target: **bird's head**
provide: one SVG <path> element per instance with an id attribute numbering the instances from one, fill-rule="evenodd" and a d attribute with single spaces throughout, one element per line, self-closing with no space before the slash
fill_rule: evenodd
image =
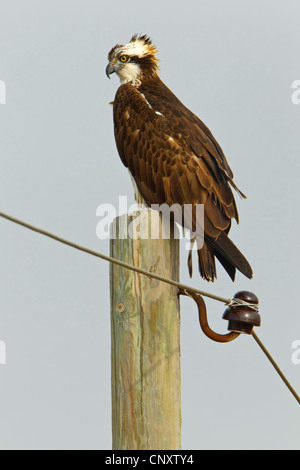
<path id="1" fill-rule="evenodd" d="M 122 45 L 118 44 L 112 48 L 108 55 L 109 63 L 106 68 L 106 73 L 108 77 L 113 73 L 116 72 L 120 79 L 121 83 L 131 83 L 137 86 L 141 83 L 142 78 L 154 75 L 158 72 L 158 60 L 156 47 L 152 43 L 151 39 L 146 35 L 134 35 L 128 44 Z"/>

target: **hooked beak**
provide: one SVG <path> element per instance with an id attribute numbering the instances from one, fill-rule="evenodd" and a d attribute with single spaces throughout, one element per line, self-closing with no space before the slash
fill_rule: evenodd
<path id="1" fill-rule="evenodd" d="M 106 68 L 106 74 L 109 79 L 110 77 L 110 75 L 115 72 L 115 70 L 114 66 L 110 63 L 109 63 Z"/>

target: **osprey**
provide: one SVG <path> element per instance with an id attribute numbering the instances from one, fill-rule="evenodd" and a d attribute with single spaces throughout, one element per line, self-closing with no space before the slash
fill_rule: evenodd
<path id="1" fill-rule="evenodd" d="M 157 51 L 148 35 L 134 35 L 128 44 L 114 46 L 108 54 L 109 62 L 105 70 L 108 77 L 115 72 L 119 76 L 121 84 L 117 91 L 113 104 L 114 130 L 117 148 L 122 161 L 132 175 L 139 197 L 149 208 L 153 204 L 179 205 L 184 209 L 184 205 L 189 204 L 192 209 L 190 220 L 184 221 L 185 227 L 194 232 L 198 251 L 199 271 L 204 280 L 213 281 L 216 276 L 215 257 L 219 260 L 233 281 L 237 269 L 248 278 L 252 278 L 252 270 L 247 260 L 228 237 L 232 219 L 238 220 L 238 212 L 231 187 L 235 189 L 241 197 L 245 198 L 244 194 L 238 189 L 233 181 L 233 174 L 220 146 L 204 123 L 186 107 L 181 102 L 167 87 L 158 76 L 158 62 Z M 198 225 L 196 211 L 196 204 L 204 204 L 204 241 L 203 228 Z M 190 250 L 188 261 L 190 275 L 192 275 L 192 254 Z M 183 216 L 174 214 L 174 219 L 183 226 Z"/>

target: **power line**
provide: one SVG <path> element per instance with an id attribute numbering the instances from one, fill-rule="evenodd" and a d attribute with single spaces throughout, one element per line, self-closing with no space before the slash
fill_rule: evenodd
<path id="1" fill-rule="evenodd" d="M 300 404 L 300 398 L 287 379 L 284 375 L 275 361 L 268 351 L 258 337 L 254 331 L 252 331 L 252 335 L 256 342 L 262 350 L 277 372 L 287 387 L 293 395 L 299 404 Z"/>
<path id="2" fill-rule="evenodd" d="M 177 281 L 163 277 L 154 273 L 145 270 L 134 266 L 122 261 L 103 254 L 79 245 L 63 238 L 19 220 L 4 213 L 0 212 L 0 217 L 4 218 L 23 227 L 59 242 L 73 248 L 104 260 L 113 263 L 141 274 L 169 284 L 179 288 L 186 289 L 221 302 L 227 305 L 232 305 L 236 301 L 232 299 L 227 299 L 183 284 Z"/>
<path id="3" fill-rule="evenodd" d="M 174 280 L 165 278 L 154 273 L 142 269 L 126 263 L 122 261 L 103 254 L 79 245 L 56 235 L 22 221 L 0 211 L 0 217 L 54 240 L 68 246 L 91 255 L 102 259 L 138 273 L 152 278 L 162 282 L 167 283 L 178 288 L 199 294 L 221 302 L 229 306 L 243 305 L 251 308 L 257 310 L 257 305 L 253 305 L 238 299 L 227 299 L 183 284 Z M 262 350 L 296 400 L 300 405 L 300 398 L 280 369 L 279 367 L 266 348 L 255 333 L 252 331 L 252 335 L 256 342 Z"/>

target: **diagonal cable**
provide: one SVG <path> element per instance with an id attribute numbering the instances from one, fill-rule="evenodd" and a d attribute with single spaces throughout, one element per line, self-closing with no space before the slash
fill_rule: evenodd
<path id="1" fill-rule="evenodd" d="M 230 306 L 241 305 L 257 309 L 257 305 L 253 305 L 238 299 L 228 299 L 185 285 L 179 282 L 142 269 L 129 264 L 117 259 L 89 249 L 67 240 L 63 238 L 15 218 L 0 211 L 0 217 L 24 227 L 30 230 L 52 239 L 73 248 L 104 260 L 118 265 L 122 267 L 152 278 L 162 282 L 167 283 L 176 287 L 194 292 L 203 296 L 211 298 Z M 280 369 L 279 367 L 266 348 L 255 333 L 252 331 L 252 335 L 256 342 L 262 350 L 281 378 L 287 387 L 296 399 L 300 405 L 300 398 Z"/>

